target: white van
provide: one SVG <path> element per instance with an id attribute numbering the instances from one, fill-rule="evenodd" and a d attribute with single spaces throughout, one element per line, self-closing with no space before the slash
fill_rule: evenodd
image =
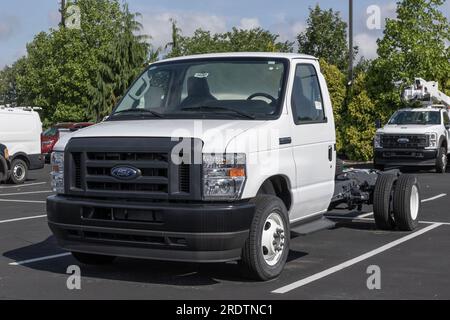
<path id="1" fill-rule="evenodd" d="M 28 170 L 40 169 L 44 167 L 44 158 L 41 153 L 41 141 L 42 124 L 38 113 L 31 108 L 13 108 L 5 106 L 0 106 L 0 143 L 4 144 L 8 149 L 10 157 L 10 166 L 9 179 L 12 183 L 19 184 L 24 182 L 27 177 Z"/>

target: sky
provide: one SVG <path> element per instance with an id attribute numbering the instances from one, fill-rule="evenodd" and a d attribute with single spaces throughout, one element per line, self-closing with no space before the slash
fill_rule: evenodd
<path id="1" fill-rule="evenodd" d="M 214 32 L 221 32 L 229 30 L 234 26 L 245 28 L 262 27 L 280 35 L 281 40 L 295 41 L 296 35 L 305 30 L 306 22 L 309 12 L 308 8 L 314 6 L 318 3 L 324 10 L 330 8 L 340 12 L 344 20 L 348 21 L 348 0 L 342 0 L 232 0 L 127 0 L 131 11 L 142 13 L 140 20 L 144 27 L 143 32 L 152 37 L 151 43 L 156 47 L 165 45 L 170 39 L 171 29 L 169 19 L 174 18 L 185 35 L 191 35 L 195 29 L 200 28 Z M 15 61 L 20 57 L 26 54 L 26 44 L 31 41 L 37 33 L 57 27 L 60 18 L 58 12 L 59 0 L 0 0 L 0 68 Z M 395 18 L 396 0 L 354 0 L 354 43 L 359 46 L 359 55 L 368 58 L 376 58 L 376 41 L 382 34 L 385 18 Z M 379 28 L 367 28 L 367 20 L 372 21 L 373 5 L 380 13 L 381 23 Z M 448 0 L 441 9 L 450 19 L 450 4 Z"/>

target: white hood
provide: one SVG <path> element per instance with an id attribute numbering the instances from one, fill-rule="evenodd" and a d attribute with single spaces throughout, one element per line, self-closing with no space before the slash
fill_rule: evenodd
<path id="1" fill-rule="evenodd" d="M 382 128 L 377 130 L 377 133 L 386 134 L 423 134 L 433 132 L 439 132 L 442 130 L 440 125 L 387 125 Z"/>
<path id="2" fill-rule="evenodd" d="M 225 152 L 228 144 L 237 136 L 251 129 L 262 127 L 266 124 L 273 123 L 273 121 L 262 121 L 230 120 L 228 119 L 220 120 L 178 119 L 154 119 L 150 120 L 116 121 L 106 121 L 63 136 L 59 140 L 54 149 L 56 151 L 63 151 L 67 143 L 71 138 L 92 137 L 169 137 L 200 138 L 204 143 L 203 152 Z"/>

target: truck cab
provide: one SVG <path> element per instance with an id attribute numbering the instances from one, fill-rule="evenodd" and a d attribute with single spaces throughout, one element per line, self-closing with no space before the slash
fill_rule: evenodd
<path id="1" fill-rule="evenodd" d="M 71 252 L 81 263 L 94 264 L 110 263 L 118 256 L 176 261 L 219 262 L 238 260 L 248 275 L 266 281 L 280 274 L 287 260 L 291 231 L 299 233 L 331 226 L 322 216 L 329 208 L 347 204 L 352 207 L 372 202 L 378 171 L 336 172 L 335 126 L 330 96 L 317 59 L 306 55 L 281 53 L 224 53 L 191 56 L 164 60 L 149 65 L 133 84 L 106 120 L 101 123 L 61 137 L 51 154 L 53 188 L 56 194 L 47 199 L 48 223 L 60 246 Z M 400 199 L 416 199 L 397 210 L 402 215 L 395 219 L 401 230 L 412 230 L 416 225 L 420 202 L 417 181 L 411 178 L 402 180 L 392 173 L 378 188 L 381 195 L 374 198 L 388 201 L 396 180 L 403 181 L 409 196 Z M 389 204 L 382 203 L 379 207 L 381 228 L 394 228 Z"/>
<path id="2" fill-rule="evenodd" d="M 448 161 L 450 126 L 450 119 L 448 109 L 442 106 L 430 106 L 426 107 L 412 108 L 401 109 L 394 113 L 388 122 L 384 127 L 377 130 L 374 143 L 375 165 L 379 170 L 389 166 L 400 166 L 404 167 L 411 166 L 434 167 L 438 173 L 445 173 L 447 167 Z"/>

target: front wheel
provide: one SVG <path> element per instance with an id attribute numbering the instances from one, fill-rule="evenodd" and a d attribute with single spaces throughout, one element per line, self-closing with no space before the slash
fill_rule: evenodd
<path id="1" fill-rule="evenodd" d="M 254 217 L 250 229 L 249 237 L 246 242 L 242 250 L 242 256 L 241 263 L 246 270 L 248 275 L 252 278 L 265 281 L 272 279 L 280 275 L 285 265 L 289 251 L 290 236 L 289 221 L 287 210 L 283 202 L 278 197 L 271 195 L 261 195 L 256 198 L 255 203 L 256 207 Z"/>
<path id="2" fill-rule="evenodd" d="M 439 173 L 445 173 L 447 168 L 448 160 L 447 155 L 447 151 L 445 147 L 441 147 L 438 152 L 437 158 L 436 161 L 436 171 Z"/>
<path id="3" fill-rule="evenodd" d="M 11 164 L 11 171 L 9 181 L 14 184 L 22 184 L 26 181 L 28 173 L 28 167 L 25 161 L 24 161 L 20 159 L 14 159 Z"/>

